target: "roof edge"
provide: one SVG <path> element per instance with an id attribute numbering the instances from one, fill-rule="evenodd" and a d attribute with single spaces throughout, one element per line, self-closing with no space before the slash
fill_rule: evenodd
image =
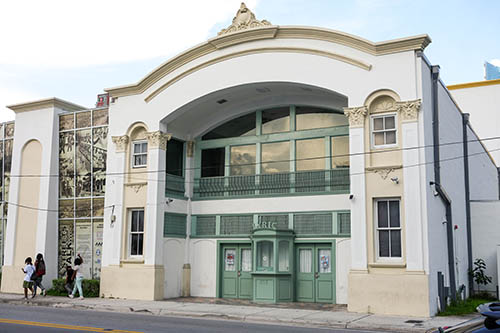
<path id="1" fill-rule="evenodd" d="M 59 108 L 66 111 L 75 111 L 86 110 L 87 108 L 64 100 L 54 97 L 33 101 L 17 104 L 6 106 L 10 109 L 16 113 L 26 112 L 48 108 Z"/>
<path id="2" fill-rule="evenodd" d="M 496 79 L 492 80 L 479 81 L 464 83 L 451 85 L 447 86 L 448 91 L 449 90 L 453 90 L 469 88 L 485 86 L 494 85 L 500 84 L 500 79 Z"/>
<path id="3" fill-rule="evenodd" d="M 316 27 L 298 26 L 280 26 L 273 25 L 243 30 L 217 36 L 193 47 L 179 54 L 168 60 L 156 68 L 136 83 L 103 89 L 114 97 L 118 97 L 143 93 L 146 90 L 161 79 L 175 70 L 194 60 L 223 48 L 257 40 L 274 39 L 311 39 L 341 44 L 376 56 L 408 51 L 423 51 L 431 42 L 430 37 L 425 34 L 379 42 L 375 43 L 357 36 L 334 30 Z"/>

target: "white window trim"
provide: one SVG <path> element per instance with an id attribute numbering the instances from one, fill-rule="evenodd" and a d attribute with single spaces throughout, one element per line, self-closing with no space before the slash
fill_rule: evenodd
<path id="1" fill-rule="evenodd" d="M 397 113 L 385 113 L 381 114 L 377 114 L 371 115 L 370 120 L 370 137 L 371 147 L 374 149 L 389 148 L 397 147 L 398 145 L 398 117 Z M 396 142 L 393 144 L 389 144 L 377 145 L 375 144 L 374 135 L 374 119 L 383 117 L 387 117 L 388 116 L 394 116 L 395 124 L 395 138 Z M 389 130 L 384 130 L 382 131 L 376 131 L 379 132 L 386 132 Z"/>
<path id="2" fill-rule="evenodd" d="M 146 140 L 136 140 L 138 141 L 133 141 L 131 144 L 131 167 L 134 168 L 142 168 L 147 167 L 148 149 L 149 148 L 148 146 L 146 152 L 140 153 L 135 153 L 135 149 L 134 149 L 136 144 L 141 144 L 145 143 L 148 144 L 148 141 Z M 146 164 L 136 165 L 135 164 L 135 156 L 137 156 L 138 155 L 146 155 Z"/>
<path id="3" fill-rule="evenodd" d="M 376 262 L 391 263 L 404 263 L 404 254 L 403 231 L 403 224 L 401 210 L 401 198 L 397 197 L 390 197 L 388 198 L 378 198 L 374 199 L 374 216 L 375 244 L 375 254 Z M 379 230 L 400 230 L 401 257 L 380 257 L 379 252 Z M 378 228 L 378 201 L 399 201 L 399 210 L 400 224 L 399 228 L 390 228 L 392 227 L 384 228 Z M 390 245 L 390 238 L 389 240 L 389 247 Z"/>
<path id="4" fill-rule="evenodd" d="M 135 259 L 142 259 L 144 256 L 145 230 L 144 232 L 145 226 L 145 212 L 143 208 L 137 208 L 129 210 L 128 225 L 127 231 L 128 235 L 127 237 L 128 239 L 128 245 L 127 254 L 128 258 Z M 142 255 L 132 255 L 131 252 L 132 248 L 131 244 L 132 240 L 132 233 L 131 229 L 132 225 L 132 220 L 133 212 L 139 212 L 142 211 L 143 213 L 144 218 L 143 223 L 143 232 L 142 230 L 143 238 L 143 242 Z M 139 234 L 142 232 L 134 232 L 134 234 Z"/>

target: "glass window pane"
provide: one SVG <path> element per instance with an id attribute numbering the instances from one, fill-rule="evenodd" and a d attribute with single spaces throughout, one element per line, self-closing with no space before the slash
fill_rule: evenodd
<path id="1" fill-rule="evenodd" d="M 12 138 L 14 136 L 15 124 L 16 123 L 7 123 L 5 126 L 5 138 Z"/>
<path id="2" fill-rule="evenodd" d="M 395 144 L 396 142 L 396 132 L 394 131 L 389 131 L 387 132 L 386 133 L 386 144 Z"/>
<path id="3" fill-rule="evenodd" d="M 378 201 L 377 204 L 378 223 L 378 227 L 383 228 L 389 227 L 388 226 L 388 216 L 387 209 L 388 209 L 387 205 L 387 201 Z"/>
<path id="4" fill-rule="evenodd" d="M 385 122 L 385 129 L 395 129 L 395 117 L 393 116 L 389 116 L 384 118 Z"/>
<path id="5" fill-rule="evenodd" d="M 136 154 L 141 152 L 140 145 L 139 143 L 134 143 L 134 153 Z"/>
<path id="6" fill-rule="evenodd" d="M 320 128 L 324 128 L 338 126 L 344 126 L 348 125 L 348 119 L 343 113 L 339 113 L 331 110 L 326 110 L 318 108 L 310 107 L 296 107 L 296 130 L 302 130 Z"/>
<path id="7" fill-rule="evenodd" d="M 107 109 L 104 109 L 100 110 L 94 110 L 93 112 L 93 116 L 92 123 L 93 121 L 93 126 L 98 126 L 107 125 L 108 123 L 108 111 Z"/>
<path id="8" fill-rule="evenodd" d="M 69 114 L 65 115 L 61 115 L 59 118 L 59 130 L 64 130 L 73 129 L 74 127 L 74 114 Z"/>
<path id="9" fill-rule="evenodd" d="M 323 170 L 325 167 L 325 138 L 317 138 L 319 139 L 299 140 L 296 141 L 296 171 L 314 170 Z"/>
<path id="10" fill-rule="evenodd" d="M 143 255 L 143 239 L 144 235 L 142 234 L 138 234 L 138 255 Z"/>
<path id="11" fill-rule="evenodd" d="M 257 243 L 257 269 L 260 270 L 264 270 L 269 271 L 273 270 L 274 263 L 273 258 L 273 242 L 269 241 L 262 241 Z"/>
<path id="12" fill-rule="evenodd" d="M 90 111 L 88 112 L 82 112 L 76 113 L 76 126 L 77 128 L 90 127 L 91 125 L 91 116 Z"/>
<path id="13" fill-rule="evenodd" d="M 141 146 L 141 152 L 143 153 L 147 153 L 147 143 L 142 143 Z"/>
<path id="14" fill-rule="evenodd" d="M 235 137 L 246 136 L 251 136 L 256 134 L 256 112 L 251 113 L 232 120 L 217 127 L 203 136 L 201 140 L 209 140 L 214 139 Z"/>
<path id="15" fill-rule="evenodd" d="M 236 250 L 234 249 L 225 249 L 225 253 L 224 257 L 225 263 L 225 271 L 236 271 Z"/>
<path id="16" fill-rule="evenodd" d="M 230 165 L 231 163 L 230 174 L 233 175 L 255 175 L 256 151 L 256 146 L 254 143 L 253 145 L 237 146 L 232 146 L 230 150 Z"/>
<path id="17" fill-rule="evenodd" d="M 93 200 L 92 198 L 92 202 L 93 208 L 92 206 L 93 212 L 93 216 L 100 217 L 102 217 L 104 213 L 104 198 L 94 198 Z"/>
<path id="18" fill-rule="evenodd" d="M 392 230 L 390 231 L 391 251 L 391 257 L 401 257 L 401 231 L 399 230 Z"/>
<path id="19" fill-rule="evenodd" d="M 343 137 L 331 137 L 331 142 L 332 168 L 349 167 L 350 163 L 349 148 L 349 139 L 348 135 Z"/>
<path id="20" fill-rule="evenodd" d="M 144 230 L 144 211 L 139 211 L 138 214 L 138 231 L 143 232 Z"/>
<path id="21" fill-rule="evenodd" d="M 131 255 L 138 255 L 138 234 L 131 234 Z"/>
<path id="22" fill-rule="evenodd" d="M 330 262 L 331 254 L 331 250 L 329 249 L 322 249 L 318 250 L 318 261 L 319 273 L 331 273 L 331 260 Z"/>
<path id="23" fill-rule="evenodd" d="M 374 118 L 373 121 L 373 129 L 377 131 L 379 130 L 383 130 L 383 118 Z"/>
<path id="24" fill-rule="evenodd" d="M 93 128 L 93 166 L 92 164 L 93 171 L 93 196 L 102 196 L 105 194 L 106 178 L 106 169 L 107 147 L 107 141 L 108 127 L 103 127 L 99 128 Z"/>
<path id="25" fill-rule="evenodd" d="M 399 205 L 399 201 L 392 200 L 394 201 L 389 201 L 390 224 L 390 227 L 400 227 L 400 216 Z"/>
<path id="26" fill-rule="evenodd" d="M 72 199 L 68 200 L 59 200 L 59 218 L 73 218 L 74 216 L 74 201 L 75 200 Z"/>
<path id="27" fill-rule="evenodd" d="M 252 269 L 252 253 L 251 249 L 242 249 L 241 252 L 241 270 L 244 272 L 250 272 Z"/>
<path id="28" fill-rule="evenodd" d="M 225 148 L 216 148 L 210 149 L 202 150 L 201 166 L 201 177 L 211 177 L 224 176 L 225 158 Z"/>
<path id="29" fill-rule="evenodd" d="M 299 249 L 299 272 L 302 273 L 311 273 L 312 271 L 312 250 L 310 249 Z"/>
<path id="30" fill-rule="evenodd" d="M 385 230 L 381 231 L 379 231 L 379 256 L 382 257 L 389 257 L 389 231 Z"/>
<path id="31" fill-rule="evenodd" d="M 134 156 L 134 166 L 141 166 L 142 164 L 142 160 L 141 155 L 136 155 L 138 156 Z"/>
<path id="32" fill-rule="evenodd" d="M 131 224 L 131 232 L 135 232 L 138 231 L 138 218 L 139 212 L 137 211 L 132 211 Z"/>
<path id="33" fill-rule="evenodd" d="M 279 249 L 278 253 L 279 259 L 279 271 L 285 272 L 289 270 L 289 248 L 288 241 L 280 241 L 279 244 Z"/>
<path id="34" fill-rule="evenodd" d="M 74 186 L 75 188 L 74 179 L 75 181 L 74 172 L 75 174 L 74 165 L 74 156 L 75 152 L 74 147 L 74 132 L 72 131 L 70 132 L 60 133 L 59 138 L 59 194 L 60 198 L 69 198 L 74 196 Z"/>
<path id="35" fill-rule="evenodd" d="M 285 132 L 290 130 L 290 126 L 289 107 L 284 107 L 263 111 L 262 114 L 262 134 L 267 134 L 274 133 Z"/>
<path id="36" fill-rule="evenodd" d="M 262 173 L 272 173 L 289 172 L 290 168 L 290 142 L 282 142 L 262 144 L 261 146 L 262 156 Z"/>
<path id="37" fill-rule="evenodd" d="M 91 200 L 92 199 L 89 198 L 85 199 L 77 199 L 76 202 L 76 209 L 75 216 L 78 217 L 90 217 L 91 215 Z"/>
<path id="38" fill-rule="evenodd" d="M 91 129 L 76 131 L 76 173 L 77 177 L 76 182 L 76 196 L 80 197 L 84 197 L 91 196 L 91 178 L 92 174 L 91 169 L 91 146 L 92 148 Z"/>
<path id="39" fill-rule="evenodd" d="M 374 133 L 374 144 L 377 145 L 384 145 L 384 133 L 382 132 L 380 133 Z"/>
<path id="40" fill-rule="evenodd" d="M 183 176 L 183 171 L 184 149 L 184 142 L 174 139 L 172 139 L 167 142 L 166 161 L 166 173 L 168 174 L 175 175 L 181 177 Z"/>

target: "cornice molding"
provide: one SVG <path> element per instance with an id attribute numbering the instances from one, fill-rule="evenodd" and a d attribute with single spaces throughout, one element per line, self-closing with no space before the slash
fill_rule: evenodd
<path id="1" fill-rule="evenodd" d="M 268 48 L 260 48 L 241 51 L 221 56 L 200 64 L 176 76 L 158 88 L 146 97 L 144 100 L 148 103 L 163 91 L 176 82 L 202 69 L 220 62 L 230 59 L 244 56 L 254 54 L 278 52 L 295 53 L 309 54 L 331 58 L 356 66 L 367 71 L 371 70 L 372 65 L 359 60 L 340 55 L 335 53 L 312 49 L 307 48 L 285 47 L 270 47 Z"/>
<path id="2" fill-rule="evenodd" d="M 121 136 L 112 136 L 112 141 L 115 145 L 115 152 L 125 152 L 127 148 L 129 140 L 129 139 L 128 135 L 125 135 Z"/>
<path id="3" fill-rule="evenodd" d="M 364 125 L 365 116 L 366 116 L 368 112 L 368 108 L 366 106 L 362 106 L 360 107 L 353 107 L 349 108 L 345 107 L 344 109 L 344 113 L 348 118 L 350 127 L 363 127 Z"/>
<path id="4" fill-rule="evenodd" d="M 136 182 L 134 183 L 126 183 L 125 186 L 133 189 L 135 193 L 138 193 L 140 190 L 142 188 L 146 186 L 147 186 L 147 182 Z"/>
<path id="5" fill-rule="evenodd" d="M 166 150 L 167 141 L 171 139 L 171 134 L 164 133 L 160 131 L 156 131 L 154 132 L 148 132 L 146 136 L 147 136 L 148 144 L 148 150 L 149 148 L 153 149 L 156 148 L 164 150 Z"/>
<path id="6" fill-rule="evenodd" d="M 484 86 L 495 85 L 500 85 L 500 79 L 496 79 L 492 80 L 489 80 L 472 82 L 459 84 L 451 85 L 447 86 L 448 91 L 449 90 L 454 90 L 468 88 L 480 87 Z"/>
<path id="7" fill-rule="evenodd" d="M 6 106 L 10 109 L 16 113 L 26 112 L 31 111 L 52 108 L 58 108 L 67 111 L 77 111 L 86 110 L 87 108 L 64 100 L 54 97 L 50 98 L 34 101 L 23 103 Z"/>
<path id="8" fill-rule="evenodd" d="M 104 89 L 113 97 L 117 97 L 137 94 L 141 94 L 162 78 L 188 63 L 223 48 L 253 41 L 269 39 L 309 39 L 329 42 L 343 45 L 377 56 L 408 51 L 423 51 L 431 41 L 428 35 L 421 35 L 375 43 L 356 36 L 333 30 L 314 27 L 288 26 L 271 26 L 273 25 L 239 31 L 218 36 L 187 50 L 164 63 L 151 72 L 138 82 L 134 84 Z"/>
<path id="9" fill-rule="evenodd" d="M 417 100 L 397 102 L 396 103 L 396 108 L 399 113 L 401 117 L 401 120 L 406 122 L 411 121 L 417 121 L 418 119 L 418 114 L 420 110 L 421 106 L 421 100 L 419 99 Z"/>

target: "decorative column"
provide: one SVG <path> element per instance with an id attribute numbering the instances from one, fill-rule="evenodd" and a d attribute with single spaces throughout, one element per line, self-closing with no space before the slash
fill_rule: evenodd
<path id="1" fill-rule="evenodd" d="M 344 112 L 349 120 L 350 177 L 350 185 L 352 198 L 351 201 L 351 271 L 367 271 L 367 237 L 366 212 L 365 169 L 364 124 L 367 113 L 367 106 L 360 107 L 344 108 Z"/>
<path id="2" fill-rule="evenodd" d="M 418 271 L 422 272 L 424 270 L 423 239 L 420 189 L 421 183 L 419 149 L 419 134 L 418 119 L 421 103 L 420 99 L 411 101 L 397 102 L 396 105 L 401 121 L 402 135 L 402 153 L 404 197 L 404 206 L 406 242 L 406 266 L 408 271 Z"/>
<path id="3" fill-rule="evenodd" d="M 171 135 L 158 131 L 147 133 L 148 147 L 147 202 L 145 209 L 145 224 L 144 257 L 146 265 L 163 266 L 163 233 L 164 217 L 165 195 L 166 165 L 166 146 L 167 142 L 171 137 Z"/>
<path id="4" fill-rule="evenodd" d="M 186 154 L 185 177 L 185 194 L 187 198 L 187 214 L 186 237 L 184 253 L 184 261 L 182 277 L 182 287 L 181 294 L 184 298 L 190 296 L 191 267 L 190 264 L 190 236 L 191 232 L 192 200 L 194 185 L 194 151 L 195 141 L 188 141 L 186 144 Z"/>
<path id="5" fill-rule="evenodd" d="M 105 209 L 103 237 L 110 245 L 103 248 L 102 266 L 115 265 L 120 265 L 122 246 L 122 235 L 123 229 L 126 224 L 123 207 L 124 193 L 124 185 L 126 177 L 127 164 L 126 157 L 126 153 L 129 142 L 129 138 L 126 134 L 122 136 L 112 136 L 112 142 L 114 145 L 114 154 L 111 153 L 112 158 L 108 158 L 107 169 L 107 181 L 105 205 L 113 207 L 109 209 Z"/>

